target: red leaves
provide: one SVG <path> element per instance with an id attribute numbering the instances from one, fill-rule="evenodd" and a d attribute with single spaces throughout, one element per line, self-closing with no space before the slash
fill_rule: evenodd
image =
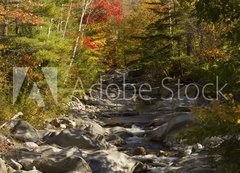
<path id="1" fill-rule="evenodd" d="M 90 48 L 95 49 L 99 48 L 98 47 L 96 44 L 91 41 L 92 40 L 87 38 L 83 40 L 83 45 Z"/>
<path id="2" fill-rule="evenodd" d="M 94 12 L 93 20 L 99 22 L 107 22 L 111 16 L 112 16 L 119 25 L 122 21 L 123 14 L 122 5 L 120 0 L 115 0 L 114 2 L 110 2 L 110 0 L 98 0 L 100 1 L 95 1 L 93 8 Z"/>
<path id="3" fill-rule="evenodd" d="M 116 22 L 120 24 L 122 21 L 123 12 L 121 2 L 120 0 L 115 1 L 117 2 L 113 2 L 109 9 L 109 13 L 115 18 Z"/>

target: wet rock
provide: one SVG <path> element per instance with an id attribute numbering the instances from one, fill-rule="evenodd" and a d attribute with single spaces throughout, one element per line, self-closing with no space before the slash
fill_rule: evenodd
<path id="1" fill-rule="evenodd" d="M 133 137 L 134 136 L 132 132 L 123 127 L 115 126 L 117 127 L 114 127 L 107 130 L 110 131 L 110 134 L 114 134 L 119 136 L 120 137 L 124 139 L 126 138 Z"/>
<path id="2" fill-rule="evenodd" d="M 39 158 L 33 161 L 33 165 L 39 170 L 43 172 L 52 173 L 67 173 L 65 172 L 72 173 L 91 173 L 91 170 L 89 166 L 84 159 L 79 156 L 78 152 L 79 152 L 77 148 L 66 148 L 59 152 L 52 155 L 47 156 Z"/>
<path id="3" fill-rule="evenodd" d="M 47 127 L 48 129 L 59 128 L 63 129 L 70 128 L 75 128 L 76 126 L 76 122 L 73 120 L 71 120 L 67 118 L 63 118 L 59 119 L 54 119 L 48 123 Z"/>
<path id="4" fill-rule="evenodd" d="M 166 157 L 164 156 L 158 157 L 154 155 L 149 155 L 141 156 L 143 155 L 139 155 L 137 156 L 133 156 L 132 159 L 136 160 L 143 163 L 144 164 L 146 164 L 152 167 L 167 167 L 173 164 L 173 162 L 177 160 L 177 158 L 175 157 Z"/>
<path id="5" fill-rule="evenodd" d="M 27 122 L 22 120 L 13 120 L 15 121 L 11 121 L 10 126 L 9 124 L 10 131 L 14 138 L 21 141 L 26 142 L 35 142 L 39 140 L 39 138 L 38 131 L 32 126 Z"/>
<path id="6" fill-rule="evenodd" d="M 174 111 L 179 112 L 191 112 L 191 108 L 187 107 L 178 107 L 174 109 L 176 110 Z"/>
<path id="7" fill-rule="evenodd" d="M 178 154 L 175 152 L 171 152 L 160 150 L 159 153 L 160 156 L 171 157 L 175 156 Z"/>
<path id="8" fill-rule="evenodd" d="M 90 154 L 89 154 L 84 158 L 89 164 L 93 172 L 94 173 L 100 173 L 98 172 L 105 173 L 115 172 L 122 173 L 131 173 L 137 170 L 139 171 L 143 169 L 144 169 L 142 164 L 139 162 L 132 160 L 130 157 L 123 153 L 113 150 L 99 150 L 101 151 L 94 152 Z"/>
<path id="9" fill-rule="evenodd" d="M 162 125 L 153 129 L 153 130 L 147 132 L 145 136 L 146 139 L 154 141 L 162 141 L 164 137 L 164 135 L 166 135 L 168 128 L 168 123 L 166 123 Z"/>
<path id="10" fill-rule="evenodd" d="M 133 154 L 136 155 L 146 155 L 147 153 L 145 148 L 143 147 L 138 147 L 134 150 Z"/>
<path id="11" fill-rule="evenodd" d="M 164 110 L 167 111 L 171 111 L 173 109 L 172 102 L 171 100 L 161 100 L 159 101 L 158 101 L 155 103 L 154 104 L 151 108 L 152 109 L 164 111 Z M 165 89 L 161 90 L 160 88 L 159 94 L 163 97 L 161 98 L 169 98 L 171 94 L 168 90 Z"/>
<path id="12" fill-rule="evenodd" d="M 14 150 L 8 153 L 4 156 L 4 158 L 9 165 L 14 167 L 12 160 L 13 160 L 18 163 L 21 164 L 24 170 L 33 170 L 33 161 L 42 155 L 39 153 L 33 152 L 29 150 L 24 148 L 25 149 L 20 149 Z"/>
<path id="13" fill-rule="evenodd" d="M 127 143 L 122 139 L 122 138 L 117 135 L 113 134 L 114 135 L 110 135 L 106 137 L 106 141 L 110 143 L 115 146 L 119 147 Z"/>
<path id="14" fill-rule="evenodd" d="M 7 170 L 7 168 L 5 164 L 5 161 L 0 158 L 0 172 L 3 173 L 8 173 Z"/>
<path id="15" fill-rule="evenodd" d="M 156 118 L 147 125 L 148 126 L 150 127 L 151 126 L 155 127 L 160 126 L 166 123 L 171 120 L 171 117 L 172 119 L 175 115 L 173 113 L 169 113 L 171 114 L 168 114 L 161 116 L 157 118 Z"/>
<path id="16" fill-rule="evenodd" d="M 23 165 L 22 169 L 28 171 L 30 171 L 36 169 L 42 172 L 53 173 L 64 173 L 69 172 L 80 173 L 84 172 L 88 173 L 92 171 L 91 170 L 87 163 L 85 162 L 81 156 L 81 153 L 78 148 L 74 147 L 64 148 L 65 149 L 60 149 L 50 146 L 41 146 L 35 151 L 30 151 L 26 149 L 20 149 L 13 151 L 5 156 L 5 158 L 7 162 L 10 166 L 14 166 L 12 162 L 14 158 L 15 165 L 17 161 L 17 163 Z"/>
<path id="17" fill-rule="evenodd" d="M 59 134 L 57 133 L 48 139 L 48 143 L 56 144 L 63 147 L 75 146 L 81 149 L 104 149 L 110 147 L 108 143 L 105 141 L 104 137 L 99 135 L 97 136 L 95 136 L 87 132 L 80 129 L 66 129 L 62 131 Z"/>
<path id="18" fill-rule="evenodd" d="M 192 146 L 186 146 L 183 151 L 183 155 L 186 156 L 190 155 L 191 153 L 192 155 Z"/>
<path id="19" fill-rule="evenodd" d="M 175 116 L 170 119 L 169 122 L 166 123 L 147 132 L 145 137 L 149 140 L 156 141 L 163 141 L 163 139 L 170 135 L 175 136 L 175 134 L 178 134 L 181 130 L 185 130 L 187 125 L 192 124 L 193 124 L 193 120 L 197 117 L 197 115 L 189 113 L 176 113 Z"/>
<path id="20" fill-rule="evenodd" d="M 224 139 L 220 137 L 215 137 L 217 136 L 213 137 L 212 137 L 204 139 L 204 141 L 202 143 L 203 145 L 208 147 L 211 148 L 215 148 L 222 144 L 224 141 Z"/>
<path id="21" fill-rule="evenodd" d="M 23 146 L 28 148 L 29 149 L 35 150 L 35 149 L 39 147 L 36 143 L 32 142 L 25 142 L 23 145 Z"/>
<path id="22" fill-rule="evenodd" d="M 174 166 L 167 167 L 165 171 L 163 172 L 170 173 L 183 173 L 187 172 L 196 173 L 213 173 L 217 171 L 211 167 L 208 162 L 208 156 L 204 155 L 192 155 L 190 156 L 184 157 L 177 162 Z"/>
<path id="23" fill-rule="evenodd" d="M 32 170 L 28 171 L 18 170 L 20 171 L 15 171 L 12 173 L 41 173 L 41 172 L 37 170 Z"/>
<path id="24" fill-rule="evenodd" d="M 14 160 L 14 159 L 10 159 L 9 165 L 14 169 L 16 170 L 20 170 L 24 167 L 19 163 Z"/>
<path id="25" fill-rule="evenodd" d="M 84 131 L 86 131 L 93 135 L 93 136 L 104 135 L 108 132 L 104 129 L 104 128 L 94 121 L 90 119 L 86 119 L 86 120 L 78 118 L 79 119 L 74 120 L 76 121 L 76 128 L 80 129 Z"/>
<path id="26" fill-rule="evenodd" d="M 204 146 L 198 143 L 194 145 L 193 146 L 193 152 L 199 152 L 204 149 Z"/>

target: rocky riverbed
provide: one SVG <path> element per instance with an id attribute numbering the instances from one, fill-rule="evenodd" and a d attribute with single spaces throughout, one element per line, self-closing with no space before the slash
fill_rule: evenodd
<path id="1" fill-rule="evenodd" d="M 0 138 L 2 148 L 7 147 L 6 151 L 2 149 L 0 164 L 0 173 L 36 173 L 40 172 L 45 173 L 129 173 L 135 172 L 164 173 L 176 172 L 181 173 L 189 172 L 194 173 L 207 173 L 216 172 L 214 168 L 208 163 L 208 155 L 206 149 L 209 145 L 218 145 L 223 140 L 220 138 L 215 138 L 207 139 L 203 142 L 191 146 L 183 144 L 183 142 L 177 138 L 177 133 L 185 131 L 195 125 L 194 119 L 198 116 L 191 112 L 191 107 L 199 106 L 199 102 L 195 102 L 185 99 L 181 100 L 173 99 L 168 101 L 164 101 L 159 98 L 155 93 L 156 99 L 144 102 L 135 98 L 128 101 L 122 101 L 109 99 L 105 96 L 100 100 L 87 97 L 79 102 L 76 101 L 69 104 L 70 109 L 68 114 L 62 116 L 56 119 L 49 120 L 43 130 L 37 130 L 32 125 L 25 121 L 21 120 L 13 120 L 7 126 L 11 133 L 11 139 L 2 135 Z M 120 85 L 122 82 L 121 73 L 114 73 L 106 76 L 103 84 L 106 91 L 106 85 L 113 82 Z M 127 81 L 133 85 L 139 85 L 136 82 L 141 73 L 137 72 L 132 72 L 127 75 Z M 131 86 L 124 91 L 128 96 L 132 94 Z M 110 94 L 114 97 L 117 93 L 113 88 Z M 120 88 L 122 93 L 124 88 Z M 100 93 L 96 90 L 95 94 Z"/>

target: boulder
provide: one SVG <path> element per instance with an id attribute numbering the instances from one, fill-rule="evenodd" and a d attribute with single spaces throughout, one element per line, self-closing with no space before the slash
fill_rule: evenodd
<path id="1" fill-rule="evenodd" d="M 89 132 L 91 135 L 96 136 L 101 135 L 105 135 L 107 133 L 105 129 L 97 123 L 94 121 L 90 119 L 83 119 L 77 118 L 79 119 L 75 119 L 76 123 L 76 128 L 81 129 L 81 130 Z"/>
<path id="2" fill-rule="evenodd" d="M 0 172 L 3 173 L 8 173 L 7 168 L 5 164 L 5 161 L 0 158 Z"/>
<path id="3" fill-rule="evenodd" d="M 166 123 L 160 126 L 148 131 L 145 136 L 148 140 L 156 141 L 160 141 L 164 140 L 165 137 L 169 135 L 176 136 L 174 135 L 181 131 L 181 130 L 186 129 L 186 125 L 193 124 L 193 120 L 198 117 L 197 116 L 197 115 L 190 113 L 176 113 L 175 116 L 170 119 L 169 122 Z"/>
<path id="4" fill-rule="evenodd" d="M 38 131 L 32 126 L 27 122 L 22 120 L 13 120 L 9 125 L 10 131 L 14 138 L 21 141 L 26 142 L 35 142 L 39 140 L 39 138 Z"/>
<path id="5" fill-rule="evenodd" d="M 32 142 L 26 142 L 22 145 L 29 149 L 35 150 L 35 149 L 39 147 L 36 143 Z"/>
<path id="6" fill-rule="evenodd" d="M 77 148 L 66 148 L 61 151 L 51 155 L 39 158 L 33 161 L 33 165 L 39 170 L 43 172 L 52 173 L 84 173 L 90 173 L 92 172 L 89 166 L 84 159 L 79 156 L 79 152 Z"/>
<path id="7" fill-rule="evenodd" d="M 18 170 L 20 171 L 15 171 L 12 173 L 41 173 L 41 172 L 37 170 L 32 170 L 28 171 Z"/>
<path id="8" fill-rule="evenodd" d="M 166 135 L 168 127 L 168 123 L 166 123 L 162 125 L 153 129 L 153 130 L 148 131 L 145 136 L 146 139 L 154 141 L 159 141 L 163 140 L 164 135 Z"/>
<path id="9" fill-rule="evenodd" d="M 15 159 L 10 159 L 10 164 L 9 165 L 16 170 L 21 170 L 23 166 L 19 163 L 14 160 Z"/>
<path id="10" fill-rule="evenodd" d="M 187 172 L 196 173 L 213 173 L 217 172 L 209 163 L 209 158 L 207 155 L 201 154 L 199 155 L 192 155 L 185 157 L 182 158 L 177 161 L 174 165 L 175 166 L 170 166 L 165 169 L 164 172 L 169 173 L 183 173 Z"/>
<path id="11" fill-rule="evenodd" d="M 146 149 L 143 147 L 137 147 L 134 151 L 134 155 L 146 155 L 147 153 Z"/>
<path id="12" fill-rule="evenodd" d="M 94 173 L 108 173 L 112 172 L 123 173 L 133 173 L 134 171 L 143 169 L 143 165 L 139 162 L 135 161 L 130 158 L 126 154 L 119 152 L 115 150 L 100 150 L 87 155 L 85 159 L 89 164 L 93 172 Z"/>
<path id="13" fill-rule="evenodd" d="M 95 136 L 87 132 L 80 129 L 66 129 L 62 131 L 59 134 L 57 133 L 48 139 L 48 143 L 56 144 L 62 147 L 76 146 L 77 147 L 81 149 L 104 149 L 109 147 L 108 143 L 105 141 L 104 137 L 99 135 L 97 136 Z"/>
<path id="14" fill-rule="evenodd" d="M 6 154 L 5 153 L 4 159 L 6 160 L 7 164 L 16 169 L 18 168 L 15 166 L 20 165 L 18 164 L 22 165 L 22 169 L 27 170 L 33 170 L 33 161 L 38 158 L 41 157 L 41 153 L 34 152 L 29 150 L 25 148 L 21 148 L 12 151 Z M 14 159 L 14 163 L 13 161 Z M 16 164 L 17 162 L 17 165 Z"/>
<path id="15" fill-rule="evenodd" d="M 58 118 L 54 119 L 48 123 L 47 127 L 48 129 L 59 128 L 65 129 L 68 128 L 75 128 L 76 126 L 76 122 L 73 120 L 71 120 L 67 118 L 63 118 L 57 119 Z"/>
<path id="16" fill-rule="evenodd" d="M 159 157 L 155 155 L 151 155 L 149 154 L 147 155 L 139 155 L 131 157 L 133 158 L 133 159 L 145 164 L 146 164 L 151 167 L 166 167 L 171 165 L 179 158 L 173 157 L 169 157 L 161 156 Z"/>
<path id="17" fill-rule="evenodd" d="M 50 146 L 41 146 L 35 151 L 30 151 L 26 149 L 20 149 L 12 151 L 12 152 L 5 155 L 6 162 L 11 166 L 15 166 L 13 165 L 13 161 L 14 159 L 14 164 L 22 165 L 22 169 L 26 171 L 38 170 L 42 172 L 53 173 L 67 173 L 65 172 L 72 173 L 90 173 L 91 171 L 90 167 L 88 165 L 85 161 L 81 156 L 81 153 L 77 147 L 70 147 L 62 149 L 60 149 Z"/>
<path id="18" fill-rule="evenodd" d="M 125 144 L 126 144 L 125 140 L 120 137 L 120 136 L 114 134 L 112 135 L 106 136 L 106 141 L 114 145 L 115 146 L 119 147 L 124 145 Z"/>

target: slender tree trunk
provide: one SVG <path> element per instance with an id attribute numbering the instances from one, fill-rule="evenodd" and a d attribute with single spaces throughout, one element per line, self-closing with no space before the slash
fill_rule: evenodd
<path id="1" fill-rule="evenodd" d="M 57 32 L 60 32 L 62 29 L 63 15 L 63 3 L 61 6 L 61 16 L 58 21 L 57 30 Z"/>
<path id="2" fill-rule="evenodd" d="M 4 23 L 4 36 L 8 36 L 8 30 L 9 22 L 7 18 L 7 15 Z M 4 5 L 4 9 L 7 11 L 9 11 L 9 6 L 8 8 L 7 0 Z"/>
<path id="3" fill-rule="evenodd" d="M 171 1 L 168 1 L 169 15 L 169 32 L 172 37 L 173 34 L 173 32 L 172 25 L 173 24 L 172 20 L 173 22 L 172 17 L 172 12 Z"/>
<path id="4" fill-rule="evenodd" d="M 177 56 L 180 57 L 181 55 L 181 37 L 179 34 L 177 37 L 177 50 L 178 48 L 177 52 Z M 182 63 L 180 59 L 178 60 L 179 70 L 180 76 L 183 77 L 183 74 Z M 176 16 L 176 10 L 177 12 L 176 7 L 176 1 L 174 0 L 172 0 L 174 13 L 174 16 Z M 177 28 L 178 23 L 178 19 L 177 21 L 176 17 L 174 17 L 174 23 Z"/>
<path id="5" fill-rule="evenodd" d="M 68 13 L 67 18 L 64 29 L 63 37 L 65 37 L 67 28 L 68 26 L 69 21 L 71 14 L 72 9 L 73 1 L 71 0 L 71 2 Z"/>
<path id="6" fill-rule="evenodd" d="M 15 28 L 16 32 L 17 37 L 19 34 L 19 18 L 17 17 L 15 21 L 16 25 L 16 30 Z"/>
<path id="7" fill-rule="evenodd" d="M 91 9 L 94 0 L 86 1 L 88 0 L 83 0 L 82 8 L 82 12 L 79 24 L 79 30 L 78 28 L 79 33 L 77 38 L 76 39 L 74 47 L 72 56 L 71 61 L 70 63 L 68 72 L 64 82 L 65 85 L 67 82 L 69 73 L 74 61 L 76 54 L 80 39 L 82 41 L 83 38 L 84 34 L 83 23 L 83 19 L 87 11 L 89 4 Z M 87 18 L 86 25 L 87 25 L 89 18 L 89 17 L 91 14 L 91 12 L 90 12 Z M 82 43 L 81 41 L 81 46 L 82 44 Z"/>
<path id="8" fill-rule="evenodd" d="M 187 55 L 190 56 L 192 55 L 192 35 L 189 31 L 187 34 Z"/>
<path id="9" fill-rule="evenodd" d="M 51 31 L 54 20 L 55 19 L 51 18 L 50 23 L 50 25 L 48 29 L 48 38 L 51 34 Z"/>
<path id="10" fill-rule="evenodd" d="M 203 24 L 199 24 L 200 36 L 200 43 L 199 44 L 200 50 L 201 52 L 204 48 L 204 35 Z"/>

